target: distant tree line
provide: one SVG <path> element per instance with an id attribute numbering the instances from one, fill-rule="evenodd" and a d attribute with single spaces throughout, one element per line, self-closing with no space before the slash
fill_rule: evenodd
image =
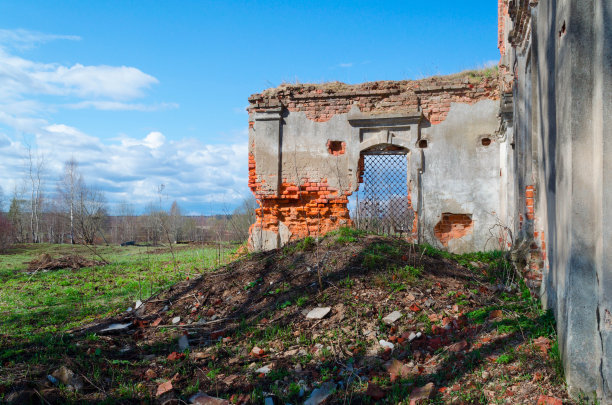
<path id="1" fill-rule="evenodd" d="M 29 160 L 22 187 L 15 190 L 11 198 L 7 198 L 0 187 L 0 251 L 13 244 L 36 243 L 104 244 L 129 242 L 154 245 L 173 243 L 243 241 L 247 240 L 249 227 L 254 221 L 255 199 L 245 199 L 240 206 L 230 213 L 212 216 L 184 216 L 177 201 L 173 202 L 169 210 L 162 209 L 163 184 L 158 190 L 159 200 L 148 204 L 144 214 L 137 216 L 133 205 L 127 201 L 120 203 L 115 215 L 110 215 L 104 193 L 95 187 L 87 184 L 80 171 L 78 162 L 72 158 L 65 162 L 61 176 L 55 182 L 55 193 L 48 197 L 44 193 L 44 159 L 28 150 Z"/>

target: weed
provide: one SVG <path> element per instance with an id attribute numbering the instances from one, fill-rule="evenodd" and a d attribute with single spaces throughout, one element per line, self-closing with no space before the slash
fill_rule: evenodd
<path id="1" fill-rule="evenodd" d="M 422 275 L 423 271 L 423 266 L 415 267 L 408 265 L 400 268 L 394 273 L 398 278 L 408 282 L 413 282 Z"/>
<path id="2" fill-rule="evenodd" d="M 513 356 L 510 354 L 502 354 L 496 359 L 496 363 L 499 364 L 508 364 L 512 362 L 513 360 Z"/>
<path id="3" fill-rule="evenodd" d="M 283 248 L 283 255 L 290 255 L 296 252 L 300 251 L 304 251 L 312 249 L 316 244 L 315 238 L 308 236 L 294 244 L 285 245 Z"/>
<path id="4" fill-rule="evenodd" d="M 351 277 L 347 275 L 347 278 L 343 280 L 341 280 L 339 284 L 345 288 L 350 289 L 353 287 L 354 283 L 354 281 L 349 278 Z"/>
<path id="5" fill-rule="evenodd" d="M 266 377 L 274 381 L 284 379 L 285 377 L 290 375 L 289 371 L 285 368 L 278 368 L 280 369 L 275 369 L 270 371 L 267 375 Z"/>
<path id="6" fill-rule="evenodd" d="M 284 302 L 279 305 L 279 309 L 284 309 L 292 305 L 291 301 L 288 300 Z"/>
<path id="7" fill-rule="evenodd" d="M 189 396 L 199 392 L 200 388 L 200 383 L 199 379 L 197 379 L 194 384 L 188 386 L 183 390 L 183 394 L 186 396 Z"/>
<path id="8" fill-rule="evenodd" d="M 209 363 L 208 366 L 209 370 L 207 374 L 206 375 L 209 379 L 214 381 L 216 378 L 221 372 L 221 368 L 220 367 L 216 367 L 216 369 L 212 363 Z"/>
<path id="9" fill-rule="evenodd" d="M 365 235 L 365 231 L 354 228 L 348 227 L 342 227 L 338 229 L 329 233 L 328 236 L 331 237 L 336 237 L 335 243 L 342 244 L 351 243 L 357 241 L 359 237 Z"/>
<path id="10" fill-rule="evenodd" d="M 248 283 L 244 288 L 246 290 L 248 290 L 252 288 L 263 281 L 262 277 Z"/>
<path id="11" fill-rule="evenodd" d="M 466 314 L 466 315 L 473 323 L 480 324 L 484 323 L 487 318 L 488 318 L 489 314 L 491 311 L 496 309 L 497 307 L 493 306 L 489 306 L 487 307 L 479 308 Z"/>
<path id="12" fill-rule="evenodd" d="M 301 388 L 299 384 L 295 382 L 291 382 L 288 387 L 288 394 L 290 398 L 297 398 L 299 395 Z"/>
<path id="13" fill-rule="evenodd" d="M 553 342 L 549 351 L 550 360 L 555 371 L 556 376 L 560 383 L 564 378 L 564 370 L 560 352 L 559 348 L 558 339 L 555 338 Z"/>
<path id="14" fill-rule="evenodd" d="M 439 249 L 429 244 L 425 243 L 420 246 L 424 254 L 431 257 L 439 257 L 451 259 L 453 255 L 450 253 Z"/>
<path id="15" fill-rule="evenodd" d="M 431 321 L 426 313 L 422 312 L 417 318 L 417 322 L 420 323 L 424 323 L 425 333 L 430 334 L 432 333 L 432 326 L 433 326 Z"/>
<path id="16" fill-rule="evenodd" d="M 363 266 L 370 270 L 373 270 L 381 268 L 384 263 L 386 262 L 386 258 L 382 254 L 370 253 L 365 253 L 364 256 L 363 263 L 362 261 Z"/>

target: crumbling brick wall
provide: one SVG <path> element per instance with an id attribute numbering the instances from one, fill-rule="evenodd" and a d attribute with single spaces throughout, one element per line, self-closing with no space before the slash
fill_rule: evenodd
<path id="1" fill-rule="evenodd" d="M 316 145 L 317 151 L 292 150 L 292 145 L 301 143 L 311 134 L 320 135 L 322 124 L 337 125 L 332 119 L 341 116 L 345 122 L 352 112 L 367 115 L 372 121 L 380 117 L 413 116 L 413 122 L 399 127 L 396 139 L 415 137 L 420 139 L 420 126 L 437 126 L 445 121 L 453 103 L 471 105 L 483 100 L 497 100 L 499 96 L 498 78 L 494 70 L 484 72 L 478 71 L 414 81 L 382 81 L 351 85 L 341 83 L 309 84 L 299 85 L 287 84 L 249 97 L 250 130 L 249 185 L 260 205 L 256 212 L 256 222 L 251 229 L 251 234 L 268 235 L 259 237 L 267 240 L 264 245 L 270 247 L 307 236 L 317 236 L 344 225 L 351 225 L 347 199 L 359 186 L 362 159 L 354 151 L 354 144 L 364 140 L 338 136 L 338 131 L 331 129 L 324 134 L 324 145 Z M 304 131 L 289 141 L 286 134 L 299 124 L 286 124 L 291 117 L 302 112 L 311 123 Z M 268 120 L 273 114 L 280 122 L 278 130 L 276 125 L 258 128 L 258 120 Z M 293 164 L 289 155 L 301 154 L 311 153 L 310 162 L 303 161 Z M 256 143 L 264 138 L 273 146 L 257 148 Z M 417 209 L 412 205 L 413 185 L 411 181 L 408 193 L 411 209 Z M 411 237 L 417 239 L 416 214 Z M 417 146 L 413 143 L 400 145 L 404 148 L 416 150 Z M 275 159 L 280 162 L 278 168 L 269 162 Z M 263 134 L 271 131 L 279 134 L 271 136 Z M 323 161 L 329 162 L 323 168 Z M 268 167 L 261 168 L 262 163 Z"/>
<path id="2" fill-rule="evenodd" d="M 499 99 L 499 93 L 496 72 L 479 73 L 475 72 L 449 76 L 437 77 L 415 81 L 381 81 L 365 83 L 357 85 L 348 85 L 338 82 L 307 85 L 297 85 L 287 84 L 249 97 L 249 113 L 274 107 L 282 107 L 291 112 L 305 112 L 308 118 L 317 122 L 326 122 L 335 115 L 348 113 L 352 106 L 356 105 L 361 112 L 400 112 L 408 110 L 422 110 L 424 117 L 432 124 L 439 124 L 445 119 L 452 102 L 456 102 L 472 104 L 484 99 Z"/>

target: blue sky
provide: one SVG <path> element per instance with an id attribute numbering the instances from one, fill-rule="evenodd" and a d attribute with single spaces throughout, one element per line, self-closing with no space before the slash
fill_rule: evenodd
<path id="1" fill-rule="evenodd" d="M 497 62 L 497 1 L 252 1 L 47 1 L 5 0 L 0 3 L 0 186 L 8 196 L 23 185 L 26 142 L 45 158 L 45 186 L 51 196 L 64 161 L 73 156 L 79 161 L 85 180 L 104 190 L 111 209 L 120 201 L 131 201 L 138 211 L 156 198 L 157 186 L 164 184 L 166 205 L 176 199 L 186 212 L 208 214 L 230 210 L 247 195 L 247 98 L 251 94 L 283 82 L 364 81 L 416 79 L 436 74 L 447 74 Z"/>

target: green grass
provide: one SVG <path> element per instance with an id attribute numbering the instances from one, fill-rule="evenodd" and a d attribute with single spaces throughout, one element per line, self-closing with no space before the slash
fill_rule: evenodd
<path id="1" fill-rule="evenodd" d="M 382 242 L 369 245 L 363 253 L 363 260 L 362 265 L 370 270 L 385 269 L 387 265 L 400 255 L 400 248 L 396 244 L 392 244 L 389 242 Z"/>
<path id="2" fill-rule="evenodd" d="M 332 238 L 333 243 L 340 244 L 344 244 L 353 243 L 358 241 L 360 237 L 366 235 L 365 231 L 354 228 L 348 227 L 342 227 L 338 229 L 330 232 L 326 236 Z"/>
<path id="3" fill-rule="evenodd" d="M 314 238 L 310 236 L 308 236 L 303 239 L 299 240 L 298 242 L 286 245 L 283 248 L 283 255 L 290 255 L 302 251 L 310 250 L 316 246 L 316 242 Z"/>
<path id="4" fill-rule="evenodd" d="M 218 260 L 216 247 L 193 247 L 174 251 L 174 259 L 170 252 L 155 253 L 155 248 L 134 246 L 127 247 L 109 246 L 96 247 L 96 252 L 110 264 L 73 270 L 69 269 L 42 271 L 31 274 L 27 272 L 27 262 L 44 253 L 57 257 L 67 254 L 76 254 L 96 259 L 91 250 L 83 246 L 41 244 L 20 246 L 0 258 L 0 346 L 7 339 L 18 337 L 26 340 L 33 339 L 42 334 L 61 332 L 90 322 L 97 318 L 111 316 L 127 309 L 137 299 L 143 300 L 162 289 L 188 277 L 194 277 L 214 267 Z M 231 255 L 227 246 L 224 255 L 226 259 Z"/>

